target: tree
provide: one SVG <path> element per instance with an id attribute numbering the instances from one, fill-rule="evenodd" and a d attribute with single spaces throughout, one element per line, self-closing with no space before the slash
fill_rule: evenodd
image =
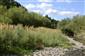
<path id="1" fill-rule="evenodd" d="M 7 12 L 7 10 L 5 6 L 1 5 L 0 6 L 0 23 L 12 23 L 12 21 L 9 17 L 5 16 L 5 12 Z"/>
<path id="2" fill-rule="evenodd" d="M 21 7 L 17 8 L 19 7 L 12 7 L 14 8 L 10 8 L 5 14 L 7 17 L 11 18 L 12 22 L 12 24 L 26 24 L 28 20 L 28 13 L 29 12 L 25 11 L 26 10 Z"/>
<path id="3" fill-rule="evenodd" d="M 0 4 L 7 7 L 8 10 L 10 7 L 17 6 L 18 7 L 22 5 L 20 4 L 14 0 L 0 0 Z"/>
<path id="4" fill-rule="evenodd" d="M 51 22 L 50 21 L 50 20 L 43 16 L 39 14 L 32 12 L 27 11 L 29 12 L 27 12 L 24 8 L 20 7 L 12 7 L 14 8 L 10 8 L 5 14 L 7 17 L 11 18 L 11 19 L 13 23 L 11 24 L 16 24 L 14 25 L 20 24 L 32 26 L 36 27 L 41 26 L 47 26 L 47 23 Z"/>
<path id="5" fill-rule="evenodd" d="M 53 19 L 47 15 L 45 17 L 51 21 L 49 24 L 50 26 L 48 27 L 53 28 L 57 28 L 57 25 L 59 21 L 58 21 L 54 19 Z"/>
<path id="6" fill-rule="evenodd" d="M 0 15 L 4 15 L 7 10 L 5 6 L 1 5 L 0 6 Z"/>
<path id="7" fill-rule="evenodd" d="M 0 15 L 0 23 L 6 23 L 11 24 L 12 22 L 12 20 L 10 18 L 3 15 Z"/>

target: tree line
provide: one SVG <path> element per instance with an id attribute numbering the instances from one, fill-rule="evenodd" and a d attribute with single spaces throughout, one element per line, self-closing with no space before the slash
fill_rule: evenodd
<path id="1" fill-rule="evenodd" d="M 52 28 L 56 28 L 57 26 L 57 22 L 59 22 L 55 20 L 50 18 L 48 15 L 44 16 L 40 15 L 40 14 L 28 11 L 27 10 L 27 9 L 22 6 L 22 5 L 17 2 L 13 0 L 0 0 L 0 14 L 1 18 L 0 16 L 0 22 L 5 23 L 17 25 L 18 24 L 23 24 L 23 26 L 27 25 L 37 27 L 42 26 Z"/>

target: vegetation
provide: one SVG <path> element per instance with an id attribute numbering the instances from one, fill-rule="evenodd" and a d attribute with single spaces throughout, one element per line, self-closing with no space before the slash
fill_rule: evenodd
<path id="1" fill-rule="evenodd" d="M 43 26 L 43 27 L 56 28 L 57 27 L 57 23 L 58 21 L 49 19 L 49 17 L 45 17 L 41 15 L 33 12 L 26 11 L 24 8 L 21 7 L 13 7 L 9 9 L 6 9 L 6 7 L 2 5 L 0 6 L 0 9 L 1 9 L 1 14 L 0 14 L 2 18 L 4 16 L 4 18 L 10 18 L 5 21 L 10 24 L 17 25 L 17 24 L 23 24 L 24 27 L 25 25 L 34 26 L 35 27 Z M 4 22 L 5 19 L 0 19 L 0 22 L 6 23 Z M 4 9 L 4 10 L 3 9 Z M 2 12 L 3 11 L 3 12 Z"/>
<path id="2" fill-rule="evenodd" d="M 49 17 L 45 17 L 39 14 L 32 12 L 26 10 L 25 8 L 19 4 L 19 3 L 13 0 L 7 0 L 7 1 L 3 0 L 0 1 L 0 16 L 2 17 L 0 18 L 0 22 L 3 22 L 3 23 L 13 24 L 13 25 L 17 25 L 17 24 L 23 24 L 24 27 L 25 25 L 34 26 L 35 27 L 43 26 L 43 27 L 56 28 L 57 27 L 57 21 L 56 20 L 51 20 L 51 18 L 49 19 Z M 4 15 L 4 19 L 2 19 Z M 6 20 L 5 20 L 6 19 Z M 4 20 L 5 20 L 5 21 Z"/>
<path id="3" fill-rule="evenodd" d="M 20 4 L 14 0 L 0 0 L 0 53 L 4 53 L 5 54 L 9 53 L 16 54 L 28 54 L 26 53 L 31 52 L 37 49 L 41 49 L 45 47 L 71 47 L 72 44 L 66 39 L 66 35 L 70 37 L 74 37 L 74 39 L 79 41 L 85 44 L 85 39 L 84 35 L 85 31 L 85 16 L 78 16 L 80 15 L 75 16 L 72 18 L 67 18 L 63 20 L 59 21 L 53 19 L 47 15 L 45 16 L 40 15 L 40 14 L 28 11 Z M 22 25 L 17 25 L 20 24 Z"/>
<path id="4" fill-rule="evenodd" d="M 0 5 L 2 5 L 6 7 L 8 9 L 14 7 L 12 6 L 20 7 L 22 5 L 20 4 L 14 0 L 0 0 Z"/>
<path id="5" fill-rule="evenodd" d="M 42 27 L 37 28 L 29 27 L 31 28 L 21 26 L 21 25 L 16 26 L 12 25 L 4 25 L 4 23 L 0 30 L 0 50 L 1 48 L 0 53 L 13 53 L 14 55 L 14 53 L 18 54 L 16 53 L 21 54 L 28 53 L 25 51 L 32 50 L 41 49 L 45 47 L 43 46 L 47 47 L 51 46 L 52 47 L 57 47 L 55 46 L 63 47 L 68 48 L 66 47 L 71 47 L 71 45 L 67 39 L 65 38 L 66 36 L 62 34 L 60 30 L 44 28 Z"/>
<path id="6" fill-rule="evenodd" d="M 77 33 L 81 32 L 85 30 L 85 16 L 81 16 L 77 15 L 78 16 L 74 16 L 74 17 L 69 19 L 65 19 L 58 23 L 58 28 L 63 29 L 64 28 L 68 28 L 75 32 L 76 33 Z"/>
<path id="7" fill-rule="evenodd" d="M 49 19 L 51 21 L 47 26 L 50 28 L 56 29 L 57 27 L 57 25 L 59 21 L 58 21 L 54 19 L 53 19 L 47 15 L 45 17 Z"/>
<path id="8" fill-rule="evenodd" d="M 59 22 L 58 24 L 58 28 L 62 29 L 62 30 L 65 34 L 69 36 L 69 34 L 71 38 L 71 36 L 74 37 L 74 39 L 81 42 L 85 44 L 85 43 L 84 39 L 85 41 L 84 35 L 81 35 L 85 33 L 85 16 L 81 16 L 77 15 L 78 16 L 74 16 L 74 17 L 69 19 L 65 19 Z M 80 38 L 80 36 L 81 36 L 81 37 Z"/>

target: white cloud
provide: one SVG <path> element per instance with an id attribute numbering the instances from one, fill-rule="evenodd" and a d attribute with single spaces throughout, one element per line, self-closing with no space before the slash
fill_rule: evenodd
<path id="1" fill-rule="evenodd" d="M 50 14 L 63 16 L 74 16 L 78 14 L 79 14 L 79 12 L 69 11 L 58 10 L 54 8 L 53 9 L 53 4 L 45 3 L 35 4 L 31 3 L 27 5 L 24 6 L 27 8 L 27 9 L 32 11 L 35 12 L 45 15 L 47 14 L 50 15 Z"/>
<path id="2" fill-rule="evenodd" d="M 69 3 L 73 1 L 69 0 L 36 0 L 39 2 L 65 2 Z"/>
<path id="3" fill-rule="evenodd" d="M 35 5 L 30 3 L 30 4 L 24 6 L 28 9 L 35 8 L 36 6 Z"/>
<path id="4" fill-rule="evenodd" d="M 53 4 L 45 3 L 35 4 L 31 3 L 27 5 L 24 6 L 29 10 L 30 10 L 34 12 L 37 12 L 43 14 L 47 14 L 55 11 L 53 8 L 52 10 Z"/>
<path id="5" fill-rule="evenodd" d="M 38 0 L 38 2 L 53 2 L 53 0 Z"/>
<path id="6" fill-rule="evenodd" d="M 40 9 L 48 8 L 54 6 L 52 4 L 44 3 L 38 4 L 34 4 L 30 3 L 30 4 L 24 6 L 28 9 L 31 8 L 42 8 Z"/>
<path id="7" fill-rule="evenodd" d="M 69 0 L 56 0 L 56 2 L 65 2 L 69 3 L 73 1 Z"/>
<path id="8" fill-rule="evenodd" d="M 33 10 L 31 11 L 39 13 L 43 15 L 55 14 L 57 13 L 57 10 L 49 8 L 49 9 L 44 10 L 44 9 Z"/>
<path id="9" fill-rule="evenodd" d="M 46 15 L 47 14 L 57 13 L 58 10 L 50 8 L 46 10 L 44 14 Z"/>
<path id="10" fill-rule="evenodd" d="M 61 11 L 57 14 L 63 16 L 74 16 L 79 14 L 79 12 L 67 11 Z"/>
<path id="11" fill-rule="evenodd" d="M 40 13 L 42 11 L 40 10 L 32 10 L 33 12 Z"/>
<path id="12" fill-rule="evenodd" d="M 69 3 L 73 1 L 71 0 L 22 0 L 24 1 L 20 0 L 14 0 L 17 1 L 28 2 L 65 2 Z"/>
<path id="13" fill-rule="evenodd" d="M 52 8 L 53 6 L 53 4 L 43 3 L 39 4 L 37 4 L 36 7 L 42 9 Z"/>

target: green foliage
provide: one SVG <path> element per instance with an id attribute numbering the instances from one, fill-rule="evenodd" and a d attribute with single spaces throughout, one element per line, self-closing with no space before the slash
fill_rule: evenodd
<path id="1" fill-rule="evenodd" d="M 74 37 L 75 40 L 80 42 L 84 44 L 85 46 L 85 32 L 83 32 L 78 34 L 77 34 L 75 38 Z"/>
<path id="2" fill-rule="evenodd" d="M 53 19 L 47 15 L 45 17 L 51 21 L 46 25 L 50 28 L 56 29 L 59 21 L 58 21 L 54 19 Z"/>
<path id="3" fill-rule="evenodd" d="M 65 37 L 59 30 L 55 30 L 43 28 L 23 28 L 23 27 L 19 25 L 17 26 L 16 26 L 13 28 L 6 26 L 8 27 L 4 28 L 0 29 L 0 53 L 11 53 L 20 54 L 27 53 L 28 50 L 42 49 L 45 45 L 45 47 L 51 46 L 56 47 L 56 46 L 65 47 L 70 47 L 71 45 L 67 39 Z M 2 26 L 4 27 L 4 25 Z"/>
<path id="4" fill-rule="evenodd" d="M 4 14 L 8 17 L 11 18 L 12 22 L 12 24 L 17 24 L 15 25 L 20 24 L 27 25 L 36 27 L 41 26 L 42 26 L 49 27 L 47 26 L 49 22 L 50 24 L 50 20 L 47 18 L 39 14 L 32 12 L 27 11 L 29 12 L 27 12 L 24 8 L 20 7 L 19 8 L 15 7 L 11 8 Z"/>
<path id="5" fill-rule="evenodd" d="M 68 18 L 61 20 L 58 24 L 58 28 L 61 29 L 66 28 L 71 21 L 71 19 L 69 18 Z"/>
<path id="6" fill-rule="evenodd" d="M 85 37 L 84 39 L 85 36 L 81 34 L 84 33 L 85 33 L 85 15 L 81 16 L 77 15 L 78 16 L 75 16 L 69 20 L 70 19 L 65 19 L 59 22 L 58 24 L 58 28 L 63 30 L 61 31 L 63 32 L 67 35 L 69 36 L 70 32 L 73 33 L 75 33 L 70 35 L 73 35 L 74 35 L 74 39 L 78 41 L 83 43 L 84 45 L 85 43 Z M 73 37 L 73 36 L 72 36 L 72 37 Z"/>
<path id="7" fill-rule="evenodd" d="M 61 29 L 63 33 L 70 37 L 74 37 L 74 33 L 75 35 L 74 31 L 70 30 L 72 29 L 66 28 L 62 28 L 64 29 Z"/>
<path id="8" fill-rule="evenodd" d="M 14 0 L 0 0 L 0 5 L 6 6 L 7 10 L 8 9 L 14 6 L 19 7 L 21 6 L 19 3 Z"/>
<path id="9" fill-rule="evenodd" d="M 4 15 L 4 14 L 7 10 L 5 6 L 1 5 L 0 6 L 0 15 Z"/>
<path id="10" fill-rule="evenodd" d="M 34 26 L 34 27 L 40 27 L 40 26 L 49 27 L 49 28 L 57 28 L 57 23 L 59 22 L 53 19 L 51 19 L 51 18 L 49 19 L 49 17 L 46 17 L 46 16 L 45 17 L 41 15 L 33 12 L 25 11 L 27 10 L 21 7 L 16 7 L 16 6 L 15 7 L 12 7 L 8 9 L 6 8 L 6 6 L 0 6 L 0 9 L 1 10 L 0 13 L 2 16 L 1 16 L 2 17 L 0 22 L 6 23 L 4 22 L 3 21 L 8 21 L 8 24 L 11 21 L 12 21 L 11 24 L 15 24 L 16 26 L 17 24 L 23 24 L 25 26 L 25 25 Z M 4 18 L 9 18 L 9 20 L 6 19 L 3 19 L 3 16 Z M 2 20 L 4 20 L 2 21 Z"/>
<path id="11" fill-rule="evenodd" d="M 8 17 L 1 15 L 0 16 L 0 23 L 6 23 L 11 24 L 12 22 L 12 20 Z"/>
<path id="12" fill-rule="evenodd" d="M 39 14 L 32 12 L 28 12 L 29 14 L 28 13 L 29 19 L 29 24 L 35 26 L 33 27 L 42 26 L 46 26 L 46 24 L 50 22 L 50 20 Z"/>
<path id="13" fill-rule="evenodd" d="M 27 22 L 28 17 L 27 16 L 27 12 L 25 11 L 26 10 L 20 7 L 19 8 L 15 7 L 12 7 L 14 8 L 10 8 L 5 14 L 7 17 L 8 15 L 9 19 L 10 17 L 13 22 L 12 24 L 24 24 L 25 22 L 26 20 Z"/>
<path id="14" fill-rule="evenodd" d="M 7 23 L 11 24 L 12 22 L 12 21 L 9 17 L 5 16 L 5 13 L 7 10 L 5 6 L 0 5 L 0 23 Z"/>
<path id="15" fill-rule="evenodd" d="M 65 28 L 72 29 L 70 30 L 74 31 L 74 33 L 78 33 L 82 31 L 83 30 L 85 30 L 85 26 L 84 28 L 85 24 L 85 16 L 74 16 L 73 18 L 69 20 L 70 19 L 65 19 L 60 22 L 59 21 L 58 28 L 62 29 Z"/>

